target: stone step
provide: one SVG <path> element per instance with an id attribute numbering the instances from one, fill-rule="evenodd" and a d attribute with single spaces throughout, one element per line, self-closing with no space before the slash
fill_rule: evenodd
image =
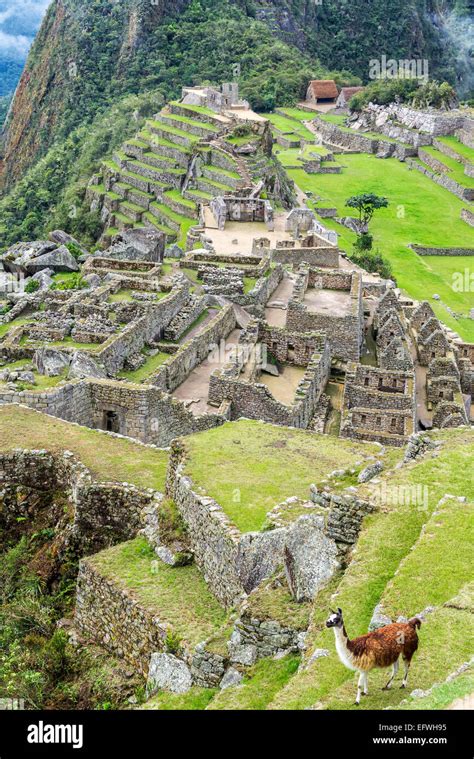
<path id="1" fill-rule="evenodd" d="M 126 165 L 126 169 L 137 175 L 143 176 L 148 180 L 156 181 L 164 185 L 170 185 L 179 188 L 185 175 L 185 170 L 181 168 L 177 169 L 170 167 L 165 169 L 157 168 L 143 162 L 134 160 L 127 160 Z"/>
<path id="2" fill-rule="evenodd" d="M 213 139 L 217 135 L 220 130 L 214 126 L 204 122 L 193 119 L 189 117 L 175 114 L 163 111 L 155 117 L 156 121 L 190 134 L 200 139 L 207 140 Z"/>
<path id="3" fill-rule="evenodd" d="M 201 166 L 202 175 L 207 178 L 215 182 L 223 184 L 232 188 L 235 190 L 241 180 L 240 175 L 236 172 L 230 172 L 210 164 Z"/>
<path id="4" fill-rule="evenodd" d="M 129 218 L 135 223 L 140 222 L 142 218 L 143 211 L 144 209 L 140 206 L 128 201 L 120 202 L 119 208 L 120 212 Z"/>
<path id="5" fill-rule="evenodd" d="M 185 198 L 177 191 L 170 190 L 163 193 L 163 204 L 176 213 L 191 219 L 197 218 L 198 210 L 196 203 L 192 200 Z"/>
<path id="6" fill-rule="evenodd" d="M 180 215 L 171 210 L 170 208 L 162 203 L 152 202 L 149 207 L 149 212 L 163 224 L 168 227 L 177 232 L 180 232 L 181 223 Z"/>
<path id="7" fill-rule="evenodd" d="M 199 140 L 198 137 L 192 134 L 158 121 L 148 121 L 147 126 L 148 130 L 153 134 L 170 142 L 179 146 L 190 148 L 196 144 Z"/>
<path id="8" fill-rule="evenodd" d="M 214 196 L 229 194 L 233 194 L 234 190 L 231 186 L 215 181 L 205 177 L 198 177 L 195 181 L 197 189 L 207 192 Z"/>
<path id="9" fill-rule="evenodd" d="M 230 127 L 232 122 L 230 118 L 221 114 L 215 113 L 211 109 L 201 106 L 176 102 L 170 102 L 168 106 L 170 113 L 187 117 L 197 121 L 201 121 L 210 124 L 219 130 L 223 128 Z"/>
<path id="10" fill-rule="evenodd" d="M 159 221 L 153 214 L 149 212 L 145 212 L 142 219 L 145 226 L 154 228 L 158 230 L 163 232 L 166 236 L 166 242 L 169 243 L 175 242 L 177 238 L 177 231 L 172 229 Z"/>

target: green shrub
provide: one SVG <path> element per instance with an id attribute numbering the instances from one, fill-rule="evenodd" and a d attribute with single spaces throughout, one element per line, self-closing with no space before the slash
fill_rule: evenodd
<path id="1" fill-rule="evenodd" d="M 40 287 L 40 283 L 38 280 L 30 279 L 26 284 L 24 289 L 26 293 L 32 293 L 37 291 Z"/>

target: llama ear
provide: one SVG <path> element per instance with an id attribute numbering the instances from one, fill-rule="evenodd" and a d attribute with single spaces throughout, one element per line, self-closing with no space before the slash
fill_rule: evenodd
<path id="1" fill-rule="evenodd" d="M 342 617 L 342 610 L 339 606 L 337 610 L 338 612 Z"/>

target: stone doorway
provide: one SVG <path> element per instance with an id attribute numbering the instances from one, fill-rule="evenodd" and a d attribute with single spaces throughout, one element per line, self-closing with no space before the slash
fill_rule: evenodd
<path id="1" fill-rule="evenodd" d="M 120 433 L 121 429 L 121 424 L 120 415 L 115 411 L 111 410 L 107 410 L 103 412 L 103 429 L 106 431 L 116 433 Z"/>

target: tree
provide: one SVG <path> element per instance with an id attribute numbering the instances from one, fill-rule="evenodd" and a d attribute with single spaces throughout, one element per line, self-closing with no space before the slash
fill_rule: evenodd
<path id="1" fill-rule="evenodd" d="M 359 230 L 358 235 L 364 235 L 368 233 L 368 226 L 376 210 L 381 208 L 385 208 L 389 205 L 387 198 L 370 193 L 366 193 L 358 195 L 352 196 L 346 201 L 346 206 L 348 207 L 357 209 L 359 213 L 358 226 Z"/>

